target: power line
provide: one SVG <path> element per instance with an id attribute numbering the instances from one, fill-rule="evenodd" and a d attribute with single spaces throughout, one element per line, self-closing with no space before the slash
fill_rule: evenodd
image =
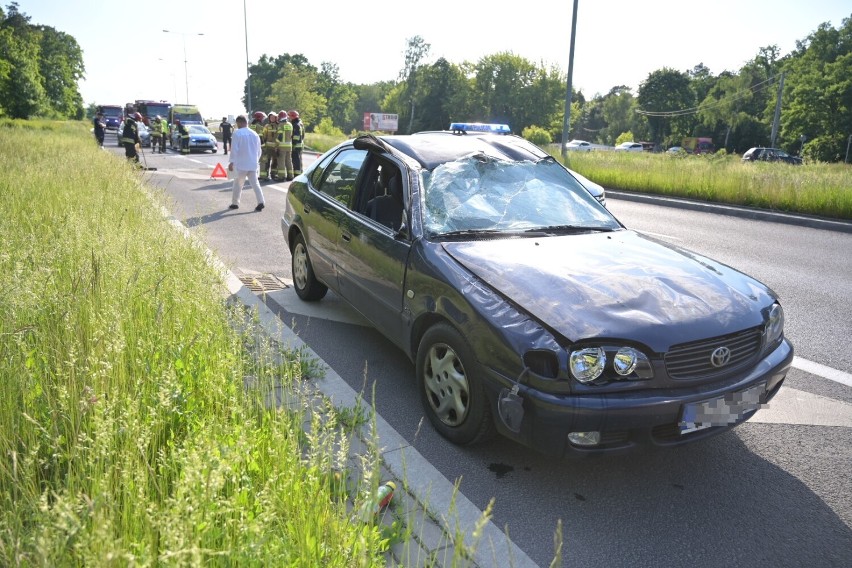
<path id="1" fill-rule="evenodd" d="M 733 100 L 737 100 L 744 97 L 750 92 L 756 92 L 768 87 L 775 79 L 775 75 L 752 86 L 747 89 L 737 92 L 713 103 L 709 103 L 686 109 L 671 111 L 645 111 L 638 108 L 635 112 L 640 115 L 652 117 L 665 117 L 667 118 L 695 114 L 702 110 L 710 109 Z"/>

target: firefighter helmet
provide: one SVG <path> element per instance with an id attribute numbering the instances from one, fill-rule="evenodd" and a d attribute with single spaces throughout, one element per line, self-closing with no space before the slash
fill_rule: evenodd
<path id="1" fill-rule="evenodd" d="M 144 120 L 143 117 L 140 112 L 136 112 L 131 116 L 137 121 L 142 121 Z"/>
<path id="2" fill-rule="evenodd" d="M 262 121 L 267 116 L 261 111 L 255 111 L 253 115 L 254 119 Z"/>
<path id="3" fill-rule="evenodd" d="M 280 110 L 277 115 L 279 120 L 286 120 L 287 118 L 287 112 L 283 110 Z"/>
<path id="4" fill-rule="evenodd" d="M 289 112 L 288 110 L 288 115 L 291 120 L 298 118 L 299 118 L 299 114 L 298 111 L 294 110 L 290 110 Z"/>

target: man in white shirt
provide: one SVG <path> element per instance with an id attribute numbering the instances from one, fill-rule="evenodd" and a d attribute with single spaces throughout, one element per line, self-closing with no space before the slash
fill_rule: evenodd
<path id="1" fill-rule="evenodd" d="M 254 191 L 257 201 L 256 211 L 262 211 L 265 206 L 265 202 L 262 190 L 258 180 L 258 165 L 262 150 L 260 138 L 257 133 L 247 127 L 247 119 L 245 115 L 239 115 L 236 120 L 236 129 L 232 138 L 230 160 L 228 167 L 229 172 L 236 172 L 232 192 L 232 203 L 228 209 L 238 209 L 242 188 L 247 176 Z"/>

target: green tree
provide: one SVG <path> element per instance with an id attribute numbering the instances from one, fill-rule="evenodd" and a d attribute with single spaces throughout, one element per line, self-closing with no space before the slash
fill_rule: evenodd
<path id="1" fill-rule="evenodd" d="M 495 55 L 483 57 L 476 63 L 474 83 L 476 93 L 478 97 L 479 115 L 476 119 L 485 122 L 509 123 L 514 131 L 520 131 L 531 124 L 530 120 L 531 112 L 526 98 L 536 79 L 537 71 L 535 66 L 527 60 L 510 52 L 502 52 Z"/>
<path id="2" fill-rule="evenodd" d="M 444 58 L 440 58 L 430 66 L 425 66 L 418 71 L 419 80 L 430 87 L 423 90 L 416 106 L 416 111 L 412 126 L 415 131 L 424 130 L 439 130 L 446 129 L 453 120 L 455 110 L 452 106 L 453 93 L 459 91 L 465 79 L 458 70 Z M 466 119 L 457 117 L 458 121 Z"/>
<path id="3" fill-rule="evenodd" d="M 636 102 L 629 88 L 625 86 L 612 87 L 608 94 L 602 100 L 602 114 L 606 125 L 601 131 L 600 141 L 605 144 L 613 145 L 619 134 L 631 130 L 636 117 L 635 109 Z"/>
<path id="4" fill-rule="evenodd" d="M 317 72 L 316 68 L 312 66 L 304 56 L 300 54 L 295 55 L 285 54 L 272 58 L 263 54 L 256 64 L 250 65 L 249 72 L 251 87 L 251 103 L 254 108 L 246 110 L 252 112 L 257 109 L 266 112 L 272 112 L 271 108 L 264 108 L 272 95 L 273 85 L 281 78 L 281 74 L 287 64 L 298 69 L 305 69 Z M 248 82 L 246 82 L 243 100 L 244 105 L 248 106 Z"/>
<path id="5" fill-rule="evenodd" d="M 529 103 L 525 108 L 525 112 L 516 114 L 514 119 L 517 125 L 519 120 L 528 125 L 548 125 L 547 129 L 552 140 L 559 139 L 561 142 L 562 124 L 564 117 L 564 95 L 566 79 L 557 65 L 547 68 L 542 64 L 536 68 L 532 82 L 526 90 L 525 94 Z M 558 129 L 554 130 L 551 125 L 558 124 Z M 572 94 L 572 104 L 574 99 Z"/>
<path id="6" fill-rule="evenodd" d="M 832 28 L 829 23 L 823 23 L 802 42 L 797 42 L 797 49 L 784 64 L 785 80 L 780 132 L 781 146 L 790 151 L 798 151 L 799 137 L 804 134 L 811 142 L 808 147 L 810 158 L 827 161 L 841 161 L 845 154 L 845 143 L 848 135 L 852 130 L 852 48 L 852 18 L 846 18 L 839 29 Z"/>
<path id="7" fill-rule="evenodd" d="M 724 141 L 722 145 L 726 149 L 730 147 L 730 138 L 731 132 L 749 120 L 750 116 L 746 111 L 748 104 L 753 98 L 752 81 L 752 69 L 744 68 L 740 75 L 726 73 L 721 75 L 700 105 L 698 113 L 703 125 L 712 130 L 719 125 L 723 126 L 725 133 Z"/>
<path id="8" fill-rule="evenodd" d="M 408 113 L 408 133 L 412 132 L 414 127 L 415 107 L 416 102 L 422 82 L 418 80 L 418 76 L 423 60 L 428 56 L 431 46 L 420 35 L 411 37 L 407 41 L 407 47 L 404 54 L 404 66 L 399 75 L 399 80 L 405 84 L 405 91 L 404 96 L 410 104 L 410 109 Z M 400 119 L 403 113 L 400 113 Z"/>
<path id="9" fill-rule="evenodd" d="M 48 26 L 41 26 L 39 30 L 40 34 L 40 52 L 39 69 L 49 109 L 48 113 L 61 118 L 71 117 L 79 119 L 83 118 L 83 100 L 78 88 L 78 81 L 83 78 L 85 70 L 82 52 L 77 42 L 72 36 Z"/>
<path id="10" fill-rule="evenodd" d="M 39 68 L 40 52 L 39 37 L 29 22 L 30 18 L 18 11 L 17 4 L 13 2 L 7 8 L 9 13 L 3 14 L 1 10 L 2 20 L 0 24 L 0 57 L 4 62 L 0 69 L 0 107 L 3 113 L 12 117 L 26 119 L 37 114 L 44 109 L 46 99 Z"/>
<path id="11" fill-rule="evenodd" d="M 324 96 L 317 91 L 318 78 L 314 67 L 308 66 L 302 66 L 287 62 L 283 66 L 278 78 L 271 86 L 270 91 L 263 103 L 275 113 L 275 109 L 298 109 L 301 121 L 307 126 L 313 123 L 321 116 L 326 114 L 327 102 Z"/>
<path id="12" fill-rule="evenodd" d="M 670 136 L 675 139 L 679 139 L 684 135 L 689 134 L 691 121 L 690 111 L 694 111 L 695 103 L 694 93 L 690 87 L 689 77 L 685 73 L 669 68 L 665 68 L 649 73 L 648 78 L 640 85 L 637 100 L 640 112 L 646 116 L 653 142 L 661 144 Z"/>
<path id="13" fill-rule="evenodd" d="M 352 85 L 342 83 L 339 78 L 339 71 L 337 65 L 329 62 L 323 62 L 317 77 L 317 90 L 327 101 L 326 115 L 337 127 L 353 124 L 358 118 L 356 111 L 357 94 Z M 319 117 L 321 122 L 323 117 Z"/>

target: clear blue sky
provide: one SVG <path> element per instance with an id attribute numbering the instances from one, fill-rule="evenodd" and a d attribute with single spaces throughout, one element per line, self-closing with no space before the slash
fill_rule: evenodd
<path id="1" fill-rule="evenodd" d="M 431 47 L 428 63 L 442 57 L 455 64 L 509 51 L 534 62 L 557 67 L 567 74 L 573 0 L 542 0 L 515 4 L 511 9 L 492 1 L 427 0 L 422 2 L 376 0 L 366 3 L 343 0 L 293 3 L 270 0 L 153 0 L 129 3 L 112 0 L 18 0 L 19 10 L 31 17 L 31 24 L 48 25 L 75 37 L 83 50 L 86 76 L 79 87 L 85 103 L 120 104 L 137 99 L 160 99 L 197 104 L 206 118 L 242 112 L 240 100 L 246 75 L 245 5 L 248 34 L 248 59 L 255 63 L 261 55 L 302 54 L 317 68 L 326 61 L 336 64 L 343 82 L 366 83 L 396 79 L 403 65 L 407 39 L 419 34 Z M 648 74 L 665 66 L 684 72 L 703 62 L 713 74 L 737 70 L 764 46 L 777 45 L 784 56 L 825 21 L 837 29 L 844 18 L 852 17 L 852 4 L 847 0 L 776 0 L 768 3 L 737 0 L 694 1 L 644 0 L 579 0 L 573 83 L 588 98 L 622 84 L 635 90 Z"/>

